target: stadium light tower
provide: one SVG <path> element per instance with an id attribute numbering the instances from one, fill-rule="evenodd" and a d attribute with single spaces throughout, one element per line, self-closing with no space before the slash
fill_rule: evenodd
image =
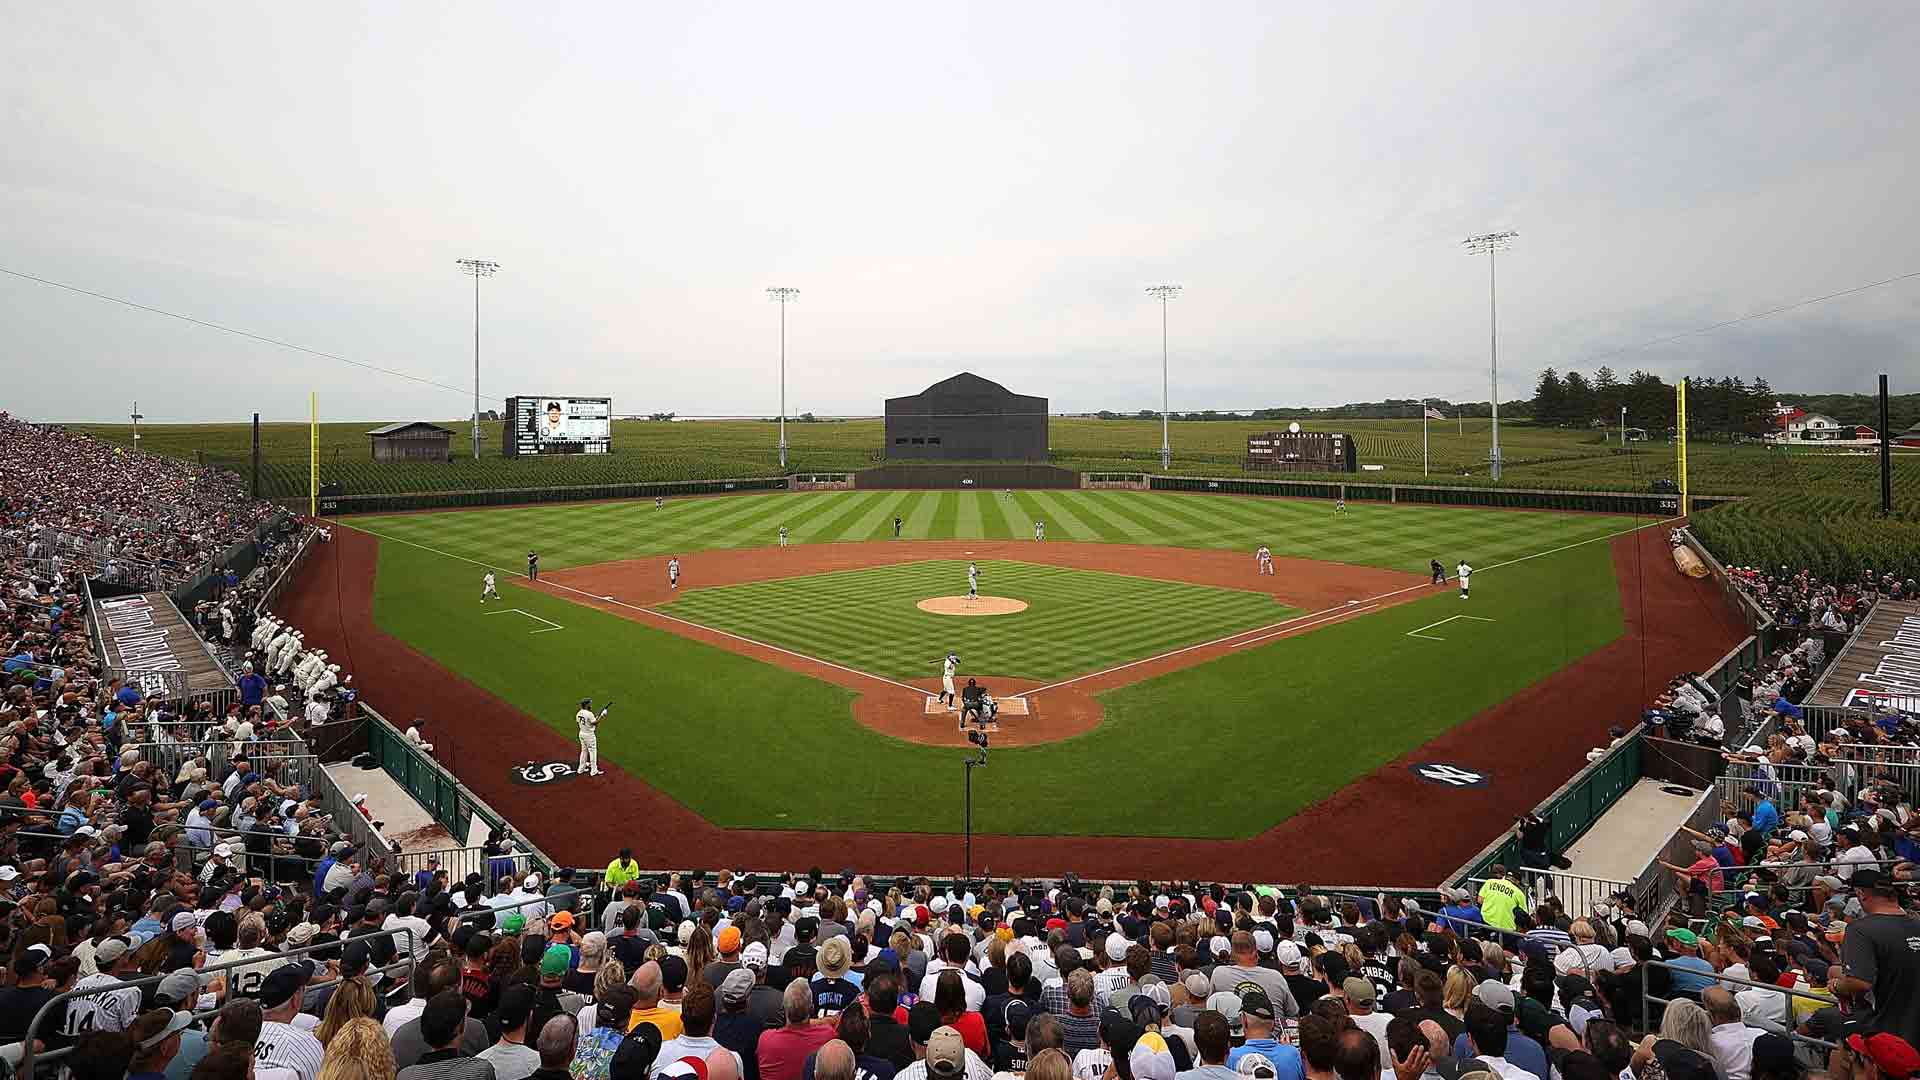
<path id="1" fill-rule="evenodd" d="M 456 261 L 462 272 L 474 277 L 474 389 L 471 436 L 473 458 L 477 460 L 481 457 L 480 412 L 480 278 L 493 276 L 501 265 L 497 262 L 488 260 L 465 258 Z"/>
<path id="2" fill-rule="evenodd" d="M 1501 457 L 1499 439 L 1497 342 L 1497 292 L 1495 284 L 1495 257 L 1497 252 L 1508 248 L 1517 235 L 1513 230 L 1470 237 L 1463 242 L 1469 255 L 1486 254 L 1488 258 L 1490 297 L 1490 359 L 1492 438 L 1490 457 L 1492 478 L 1497 481 L 1501 476 Z"/>
<path id="3" fill-rule="evenodd" d="M 139 411 L 137 400 L 133 404 L 133 408 L 130 417 L 132 424 L 132 437 L 136 451 L 141 437 L 139 430 L 139 423 L 145 416 Z"/>
<path id="4" fill-rule="evenodd" d="M 1163 443 L 1160 454 L 1162 472 L 1169 471 L 1171 456 L 1168 429 L 1169 398 L 1168 394 L 1167 303 L 1178 296 L 1182 290 L 1182 286 L 1175 284 L 1163 284 L 1147 288 L 1147 292 L 1161 301 L 1163 318 L 1163 406 L 1162 410 L 1163 430 Z"/>
<path id="5" fill-rule="evenodd" d="M 780 467 L 784 470 L 787 466 L 788 446 L 785 430 L 786 409 L 785 388 L 786 359 L 785 354 L 785 309 L 788 303 L 798 297 L 800 290 L 792 287 L 770 287 L 765 290 L 768 297 L 780 305 L 780 407 L 778 451 Z"/>

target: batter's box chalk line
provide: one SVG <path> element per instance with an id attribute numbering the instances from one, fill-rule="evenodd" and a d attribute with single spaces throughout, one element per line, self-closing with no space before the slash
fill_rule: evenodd
<path id="1" fill-rule="evenodd" d="M 1030 715 L 1029 703 L 1025 695 L 1005 698 L 995 698 L 999 714 L 1009 716 L 1025 716 Z M 927 715 L 952 715 L 959 712 L 959 705 L 941 705 L 937 694 L 930 694 L 925 697 L 923 713 Z"/>
<path id="2" fill-rule="evenodd" d="M 546 625 L 541 628 L 528 631 L 531 635 L 565 629 L 562 625 L 519 608 L 499 609 L 487 611 L 484 615 L 493 615 L 511 613 L 516 613 Z"/>
<path id="3" fill-rule="evenodd" d="M 1456 620 L 1477 621 L 1491 623 L 1495 619 L 1464 615 L 1454 615 L 1408 632 L 1406 636 L 1436 641 L 1444 641 L 1448 639 L 1435 635 L 1428 634 L 1423 632 Z"/>

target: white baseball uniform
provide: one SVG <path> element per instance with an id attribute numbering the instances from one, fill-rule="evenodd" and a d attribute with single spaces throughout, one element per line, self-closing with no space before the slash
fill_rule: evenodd
<path id="1" fill-rule="evenodd" d="M 670 585 L 671 589 L 677 590 L 677 584 L 680 571 L 679 566 L 679 562 L 677 558 L 670 558 L 667 566 Z"/>
<path id="2" fill-rule="evenodd" d="M 779 529 L 778 534 L 779 546 L 785 548 L 788 544 L 788 532 L 787 527 L 783 525 Z"/>
<path id="3" fill-rule="evenodd" d="M 968 577 L 968 594 L 970 598 L 977 597 L 978 571 L 976 566 L 970 563 L 967 571 Z"/>
<path id="4" fill-rule="evenodd" d="M 580 754 L 577 772 L 582 775 L 600 775 L 603 771 L 598 767 L 597 746 L 597 725 L 606 714 L 606 707 L 596 714 L 590 709 L 583 707 L 575 714 L 579 732 Z"/>
<path id="5" fill-rule="evenodd" d="M 1045 528 L 1044 521 L 1036 520 L 1034 524 L 1034 537 L 1036 541 L 1044 541 L 1045 537 Z"/>
<path id="6" fill-rule="evenodd" d="M 1464 599 L 1469 597 L 1469 582 L 1470 576 L 1473 571 L 1469 564 L 1463 560 L 1457 565 L 1457 571 L 1460 587 L 1460 596 Z"/>
<path id="7" fill-rule="evenodd" d="M 483 589 L 482 602 L 489 597 L 499 598 L 496 588 L 496 581 L 494 573 L 490 570 L 483 575 Z"/>
<path id="8" fill-rule="evenodd" d="M 1257 572 L 1261 574 L 1272 575 L 1274 572 L 1271 553 L 1267 546 L 1263 545 L 1256 550 Z"/>
<path id="9" fill-rule="evenodd" d="M 950 653 L 943 659 L 943 675 L 942 679 L 943 691 L 943 703 L 947 703 L 957 697 L 954 679 L 957 669 L 957 654 Z"/>

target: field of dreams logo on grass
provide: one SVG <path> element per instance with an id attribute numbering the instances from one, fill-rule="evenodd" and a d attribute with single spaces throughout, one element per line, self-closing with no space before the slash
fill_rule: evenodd
<path id="1" fill-rule="evenodd" d="M 547 761 L 545 762 L 529 762 L 513 767 L 510 771 L 510 777 L 513 782 L 530 786 L 542 786 L 578 776 L 575 763 L 564 761 Z"/>
<path id="2" fill-rule="evenodd" d="M 1426 762 L 1409 765 L 1410 771 L 1427 782 L 1457 788 L 1485 787 L 1490 779 L 1486 774 L 1451 763 L 1439 762 Z"/>

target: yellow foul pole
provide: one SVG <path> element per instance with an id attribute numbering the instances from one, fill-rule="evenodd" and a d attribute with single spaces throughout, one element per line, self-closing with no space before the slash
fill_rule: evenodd
<path id="1" fill-rule="evenodd" d="M 317 393 L 310 391 L 310 478 L 309 517 L 317 517 L 317 501 L 319 482 L 318 457 L 319 439 L 317 421 Z"/>
<path id="2" fill-rule="evenodd" d="M 1682 516 L 1688 515 L 1690 511 L 1687 452 L 1687 379 L 1683 376 L 1676 385 L 1677 472 L 1680 498 L 1679 511 Z"/>

